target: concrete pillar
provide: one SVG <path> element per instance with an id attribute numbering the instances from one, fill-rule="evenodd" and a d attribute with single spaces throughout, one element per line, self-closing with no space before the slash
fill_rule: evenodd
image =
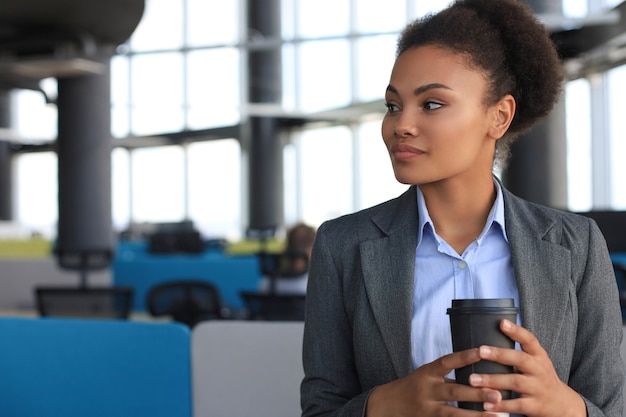
<path id="1" fill-rule="evenodd" d="M 103 74 L 72 77 L 58 80 L 58 138 L 57 142 L 58 160 L 58 197 L 59 211 L 58 234 L 56 252 L 60 267 L 83 270 L 105 268 L 109 266 L 114 247 L 114 243 L 111 213 L 111 157 L 112 139 L 110 131 L 110 90 L 109 57 L 101 59 L 105 69 Z"/>
<path id="2" fill-rule="evenodd" d="M 507 188 L 517 195 L 528 200 L 553 207 L 562 208 L 567 208 L 567 178 L 565 104 L 562 99 L 555 107 L 549 117 L 515 142 L 512 148 L 512 156 L 508 167 L 503 174 L 503 181 Z M 536 13 L 549 14 L 562 14 L 562 6 L 560 0 L 536 0 L 528 2 Z"/>
<path id="3" fill-rule="evenodd" d="M 248 228 L 252 230 L 263 230 L 278 227 L 282 224 L 283 212 L 282 153 L 279 137 L 279 121 L 274 117 L 262 117 L 254 116 L 250 119 L 248 147 L 248 218 Z M 276 42 L 267 45 L 251 48 L 248 53 L 248 99 L 250 103 L 280 104 L 282 100 L 281 81 L 281 48 Z M 248 0 L 248 37 L 251 41 L 257 40 L 279 39 L 281 34 L 280 27 L 280 0 Z"/>
<path id="4" fill-rule="evenodd" d="M 9 141 L 0 140 L 0 221 L 7 221 L 13 219 L 13 211 L 12 207 L 13 203 L 12 186 L 12 156 L 11 145 Z M 0 89 L 0 128 L 11 128 L 11 123 L 10 94 L 9 90 Z"/>

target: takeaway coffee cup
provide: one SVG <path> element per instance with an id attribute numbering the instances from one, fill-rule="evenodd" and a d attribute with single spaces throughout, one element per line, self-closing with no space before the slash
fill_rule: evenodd
<path id="1" fill-rule="evenodd" d="M 456 352 L 485 345 L 508 348 L 514 348 L 515 342 L 499 330 L 499 325 L 502 319 L 507 319 L 515 323 L 519 309 L 515 307 L 513 299 L 458 299 L 452 301 L 452 306 L 446 310 L 450 319 L 453 350 Z M 489 361 L 483 360 L 476 363 L 455 370 L 456 382 L 469 385 L 469 376 L 473 373 L 490 374 L 513 373 L 512 367 Z M 466 402 L 459 402 L 459 408 L 484 411 L 482 403 Z M 511 391 L 501 391 L 503 399 L 511 398 Z"/>

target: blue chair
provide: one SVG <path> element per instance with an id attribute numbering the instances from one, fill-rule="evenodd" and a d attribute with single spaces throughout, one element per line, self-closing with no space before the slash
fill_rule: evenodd
<path id="1" fill-rule="evenodd" d="M 220 292 L 217 286 L 211 283 L 197 279 L 182 279 L 167 281 L 153 287 L 148 291 L 146 303 L 149 313 L 155 317 L 169 316 L 175 321 L 186 324 L 190 329 L 204 320 L 225 319 L 230 317 L 230 312 L 223 304 Z"/>
<path id="2" fill-rule="evenodd" d="M 190 333 L 187 327 L 174 323 L 131 322 L 116 320 L 97 320 L 38 318 L 0 318 L 0 414 L 4 417 L 85 417 L 118 417 L 139 416 L 162 417 L 192 417 L 191 383 Z"/>

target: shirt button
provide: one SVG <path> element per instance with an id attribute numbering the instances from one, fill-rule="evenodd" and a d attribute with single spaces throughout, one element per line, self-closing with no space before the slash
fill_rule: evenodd
<path id="1" fill-rule="evenodd" d="M 465 269 L 467 267 L 467 263 L 466 262 L 461 260 L 460 262 L 459 260 L 458 267 L 461 269 Z"/>

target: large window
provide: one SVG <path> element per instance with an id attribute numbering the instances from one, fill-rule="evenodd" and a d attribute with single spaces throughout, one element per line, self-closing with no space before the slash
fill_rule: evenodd
<path id="1" fill-rule="evenodd" d="M 205 236 L 241 237 L 245 224 L 246 157 L 238 138 L 185 142 L 183 133 L 239 124 L 246 105 L 246 47 L 245 0 L 214 2 L 202 0 L 147 0 L 144 17 L 129 42 L 119 48 L 111 63 L 111 133 L 116 138 L 148 137 L 177 133 L 184 139 L 166 146 L 127 149 L 118 146 L 112 153 L 113 224 L 120 231 L 132 223 L 192 220 Z M 382 99 L 393 63 L 397 34 L 409 20 L 443 8 L 451 1 L 398 0 L 378 1 L 329 0 L 282 0 L 282 41 L 275 46 L 282 51 L 282 99 L 275 108 L 300 114 L 357 106 L 383 111 Z M 380 134 L 381 113 L 342 126 L 310 125 L 293 132 L 285 142 L 284 155 L 285 225 L 302 219 L 316 225 L 329 218 L 364 208 L 396 196 L 407 188 L 395 180 Z M 570 82 L 566 87 L 568 185 L 568 208 L 582 212 L 598 205 L 599 164 L 604 164 L 610 178 L 624 178 L 626 167 L 619 158 L 625 152 L 626 125 L 619 112 L 626 104 L 618 92 L 626 90 L 626 70 L 621 66 L 601 75 L 607 84 L 600 90 L 589 77 Z M 56 188 L 56 157 L 51 153 L 24 153 L 15 160 L 15 214 L 20 223 L 54 235 L 57 217 Z M 53 140 L 56 136 L 56 108 L 39 92 L 21 90 L 15 94 L 14 128 L 27 140 Z M 579 16 L 619 3 L 615 0 L 568 0 L 563 2 L 566 15 Z M 612 181 L 608 197 L 610 208 L 626 209 L 626 192 L 619 181 Z M 596 138 L 597 115 L 590 104 L 596 100 L 607 102 L 606 134 Z M 597 159 L 597 141 L 605 141 L 611 158 Z M 50 98 L 55 97 L 56 81 L 46 79 L 41 85 Z M 600 91 L 606 91 L 606 97 L 597 98 Z"/>
<path id="2" fill-rule="evenodd" d="M 241 190 L 241 156 L 239 144 L 234 138 L 223 140 L 192 143 L 185 146 L 169 146 L 142 148 L 129 151 L 117 148 L 112 155 L 112 164 L 113 218 L 117 230 L 123 230 L 132 223 L 155 222 L 176 222 L 186 220 L 192 220 L 197 228 L 206 236 L 237 238 L 240 236 Z"/>

